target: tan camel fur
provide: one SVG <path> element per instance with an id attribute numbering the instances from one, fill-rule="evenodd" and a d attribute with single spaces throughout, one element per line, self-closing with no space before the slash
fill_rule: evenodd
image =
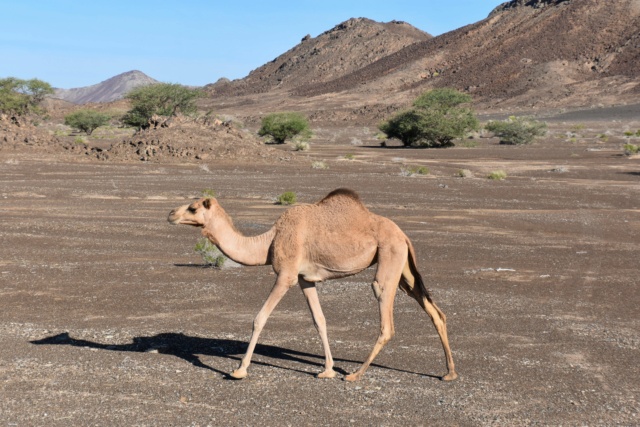
<path id="1" fill-rule="evenodd" d="M 330 379 L 336 376 L 328 340 L 325 320 L 314 283 L 355 274 L 374 264 L 378 264 L 372 287 L 379 304 L 380 316 L 380 333 L 372 351 L 366 361 L 356 372 L 346 376 L 345 380 L 352 381 L 360 379 L 379 352 L 394 334 L 393 304 L 398 287 L 415 299 L 430 317 L 438 333 L 444 350 L 448 373 L 441 378 L 448 381 L 457 377 L 448 341 L 445 316 L 432 300 L 417 269 L 414 249 L 409 239 L 394 222 L 371 212 L 364 206 L 355 192 L 345 189 L 337 189 L 315 204 L 294 206 L 283 213 L 269 231 L 257 236 L 247 237 L 238 232 L 227 214 L 213 198 L 205 198 L 173 210 L 167 219 L 172 223 L 203 227 L 202 233 L 228 257 L 243 265 L 271 265 L 277 276 L 274 287 L 254 321 L 252 334 L 248 348 L 239 366 L 230 376 L 240 379 L 245 377 L 259 336 L 268 318 L 278 303 L 289 289 L 299 283 L 306 298 L 323 345 L 325 356 L 325 370 L 317 376 Z"/>

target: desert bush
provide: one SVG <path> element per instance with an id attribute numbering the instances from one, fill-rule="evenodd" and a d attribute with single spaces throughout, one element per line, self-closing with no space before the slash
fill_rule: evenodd
<path id="1" fill-rule="evenodd" d="M 635 132 L 631 131 L 625 131 L 624 134 L 624 136 L 629 137 L 635 136 Z"/>
<path id="2" fill-rule="evenodd" d="M 225 263 L 227 258 L 215 245 L 205 238 L 200 238 L 197 242 L 193 250 L 200 255 L 205 263 L 209 266 L 216 268 L 222 268 Z"/>
<path id="3" fill-rule="evenodd" d="M 74 112 L 64 117 L 64 124 L 71 127 L 86 133 L 87 135 L 91 135 L 93 131 L 99 127 L 107 124 L 110 120 L 110 116 L 106 114 L 94 110 L 82 109 Z"/>
<path id="4" fill-rule="evenodd" d="M 504 180 L 507 176 L 506 172 L 502 170 L 495 170 L 497 171 L 493 171 L 488 174 L 487 178 L 493 180 Z"/>
<path id="5" fill-rule="evenodd" d="M 351 153 L 347 153 L 349 154 L 345 154 L 344 157 L 347 160 L 353 160 L 355 159 L 355 155 Z"/>
<path id="6" fill-rule="evenodd" d="M 216 192 L 212 189 L 203 189 L 202 192 L 202 197 L 209 198 L 215 198 L 216 196 Z"/>
<path id="7" fill-rule="evenodd" d="M 390 138 L 397 138 L 406 146 L 435 147 L 453 146 L 453 139 L 462 138 L 465 134 L 478 128 L 478 121 L 471 109 L 459 106 L 472 101 L 470 96 L 449 88 L 443 89 L 435 89 L 424 93 L 414 101 L 413 108 L 399 113 L 387 121 L 380 124 L 379 129 Z"/>
<path id="8" fill-rule="evenodd" d="M 459 171 L 458 169 L 457 176 L 458 176 L 462 178 L 468 178 L 473 177 L 473 173 L 470 170 L 466 169 L 460 169 Z"/>
<path id="9" fill-rule="evenodd" d="M 47 95 L 52 95 L 54 91 L 50 84 L 38 79 L 25 80 L 12 77 L 0 79 L 0 112 L 6 114 L 21 116 L 31 113 L 41 114 L 45 111 L 39 105 Z"/>
<path id="10" fill-rule="evenodd" d="M 287 191 L 278 196 L 276 200 L 276 203 L 282 205 L 291 205 L 296 203 L 297 199 L 297 197 L 295 193 L 291 191 Z"/>
<path id="11" fill-rule="evenodd" d="M 545 135 L 547 128 L 546 123 L 537 121 L 531 118 L 525 117 L 519 117 L 511 116 L 505 121 L 491 121 L 486 124 L 485 128 L 500 138 L 500 143 L 505 144 L 513 144 L 518 145 L 531 143 L 536 137 Z"/>
<path id="12" fill-rule="evenodd" d="M 637 154 L 640 152 L 640 146 L 632 144 L 625 144 L 623 148 L 625 155 L 629 156 Z"/>
<path id="13" fill-rule="evenodd" d="M 325 162 L 321 161 L 314 161 L 311 166 L 313 170 L 314 169 L 323 169 L 321 170 L 329 169 L 328 165 Z"/>
<path id="14" fill-rule="evenodd" d="M 404 176 L 422 175 L 426 175 L 430 174 L 430 169 L 424 166 L 409 166 L 401 169 L 401 175 Z"/>
<path id="15" fill-rule="evenodd" d="M 311 132 L 307 118 L 302 114 L 294 112 L 281 112 L 279 113 L 273 113 L 266 116 L 262 119 L 261 126 L 257 134 L 261 136 L 270 136 L 274 142 L 280 144 L 285 143 L 286 140 L 294 137 L 298 137 L 305 140 L 311 136 Z"/>
<path id="16" fill-rule="evenodd" d="M 197 109 L 195 103 L 196 99 L 204 95 L 201 90 L 188 88 L 179 84 L 160 83 L 146 86 L 139 87 L 131 91 L 125 96 L 131 103 L 132 108 L 123 116 L 123 122 L 128 125 L 140 128 L 148 128 L 151 117 L 155 115 L 164 116 L 174 116 L 179 113 L 188 115 L 195 113 Z"/>
<path id="17" fill-rule="evenodd" d="M 304 141 L 295 141 L 293 149 L 296 151 L 309 151 L 310 149 L 310 145 L 308 142 Z"/>

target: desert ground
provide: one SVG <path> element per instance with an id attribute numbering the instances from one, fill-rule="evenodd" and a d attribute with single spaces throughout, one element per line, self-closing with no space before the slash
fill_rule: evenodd
<path id="1" fill-rule="evenodd" d="M 640 129 L 635 117 L 579 116 L 549 118 L 551 133 L 530 146 L 501 146 L 495 138 L 477 138 L 449 149 L 381 148 L 372 128 L 318 128 L 309 152 L 287 157 L 290 146 L 282 146 L 283 160 L 257 164 L 245 159 L 185 163 L 107 162 L 34 151 L 0 151 L 0 426 L 26 426 L 389 425 L 475 426 L 480 425 L 640 425 L 640 298 L 639 287 L 640 237 L 640 160 L 622 155 L 623 129 Z M 170 210 L 212 189 L 241 232 L 249 235 L 264 232 L 287 207 L 273 204 L 276 196 L 287 190 L 296 191 L 299 203 L 313 203 L 338 186 L 356 190 L 370 210 L 395 220 L 413 241 L 421 271 L 437 304 L 447 314 L 449 334 L 459 379 L 452 382 L 439 381 L 445 370 L 444 355 L 432 323 L 414 300 L 399 292 L 395 308 L 396 334 L 360 382 L 343 382 L 343 374 L 354 371 L 370 352 L 378 332 L 378 308 L 370 287 L 374 267 L 352 277 L 318 285 L 339 378 L 325 381 L 314 376 L 322 370 L 323 351 L 302 293 L 294 287 L 277 307 L 261 336 L 247 379 L 239 381 L 228 378 L 244 352 L 254 319 L 275 278 L 270 266 L 207 268 L 193 249 L 200 231 L 166 222 Z M 407 176 L 410 166 L 428 166 L 430 174 Z M 488 172 L 500 169 L 509 175 L 502 181 L 486 179 Z M 470 170 L 472 176 L 458 177 L 460 169 Z M 312 168 L 313 162 L 324 162 L 326 169 Z"/>

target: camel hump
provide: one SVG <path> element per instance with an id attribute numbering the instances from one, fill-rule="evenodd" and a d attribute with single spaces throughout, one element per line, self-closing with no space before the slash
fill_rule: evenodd
<path id="1" fill-rule="evenodd" d="M 320 201 L 320 203 L 328 201 L 332 199 L 342 197 L 346 197 L 358 202 L 361 203 L 361 200 L 358 194 L 354 191 L 350 189 L 344 188 L 339 188 L 332 191 Z"/>

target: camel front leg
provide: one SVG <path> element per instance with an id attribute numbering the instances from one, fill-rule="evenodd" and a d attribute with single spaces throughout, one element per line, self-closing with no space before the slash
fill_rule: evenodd
<path id="1" fill-rule="evenodd" d="M 334 364 L 331 353 L 327 334 L 326 321 L 323 313 L 321 307 L 317 292 L 316 285 L 301 278 L 299 278 L 299 282 L 308 304 L 313 318 L 314 324 L 320 336 L 325 354 L 325 370 L 317 375 L 318 378 L 334 378 L 337 374 L 333 369 Z"/>
<path id="2" fill-rule="evenodd" d="M 260 334 L 268 318 L 276 306 L 292 285 L 296 283 L 295 276 L 292 280 L 289 276 L 279 275 L 272 290 L 264 304 L 254 320 L 252 333 L 248 348 L 238 368 L 230 374 L 232 378 L 241 379 L 247 377 L 247 369 L 250 365 L 252 356 Z"/>

